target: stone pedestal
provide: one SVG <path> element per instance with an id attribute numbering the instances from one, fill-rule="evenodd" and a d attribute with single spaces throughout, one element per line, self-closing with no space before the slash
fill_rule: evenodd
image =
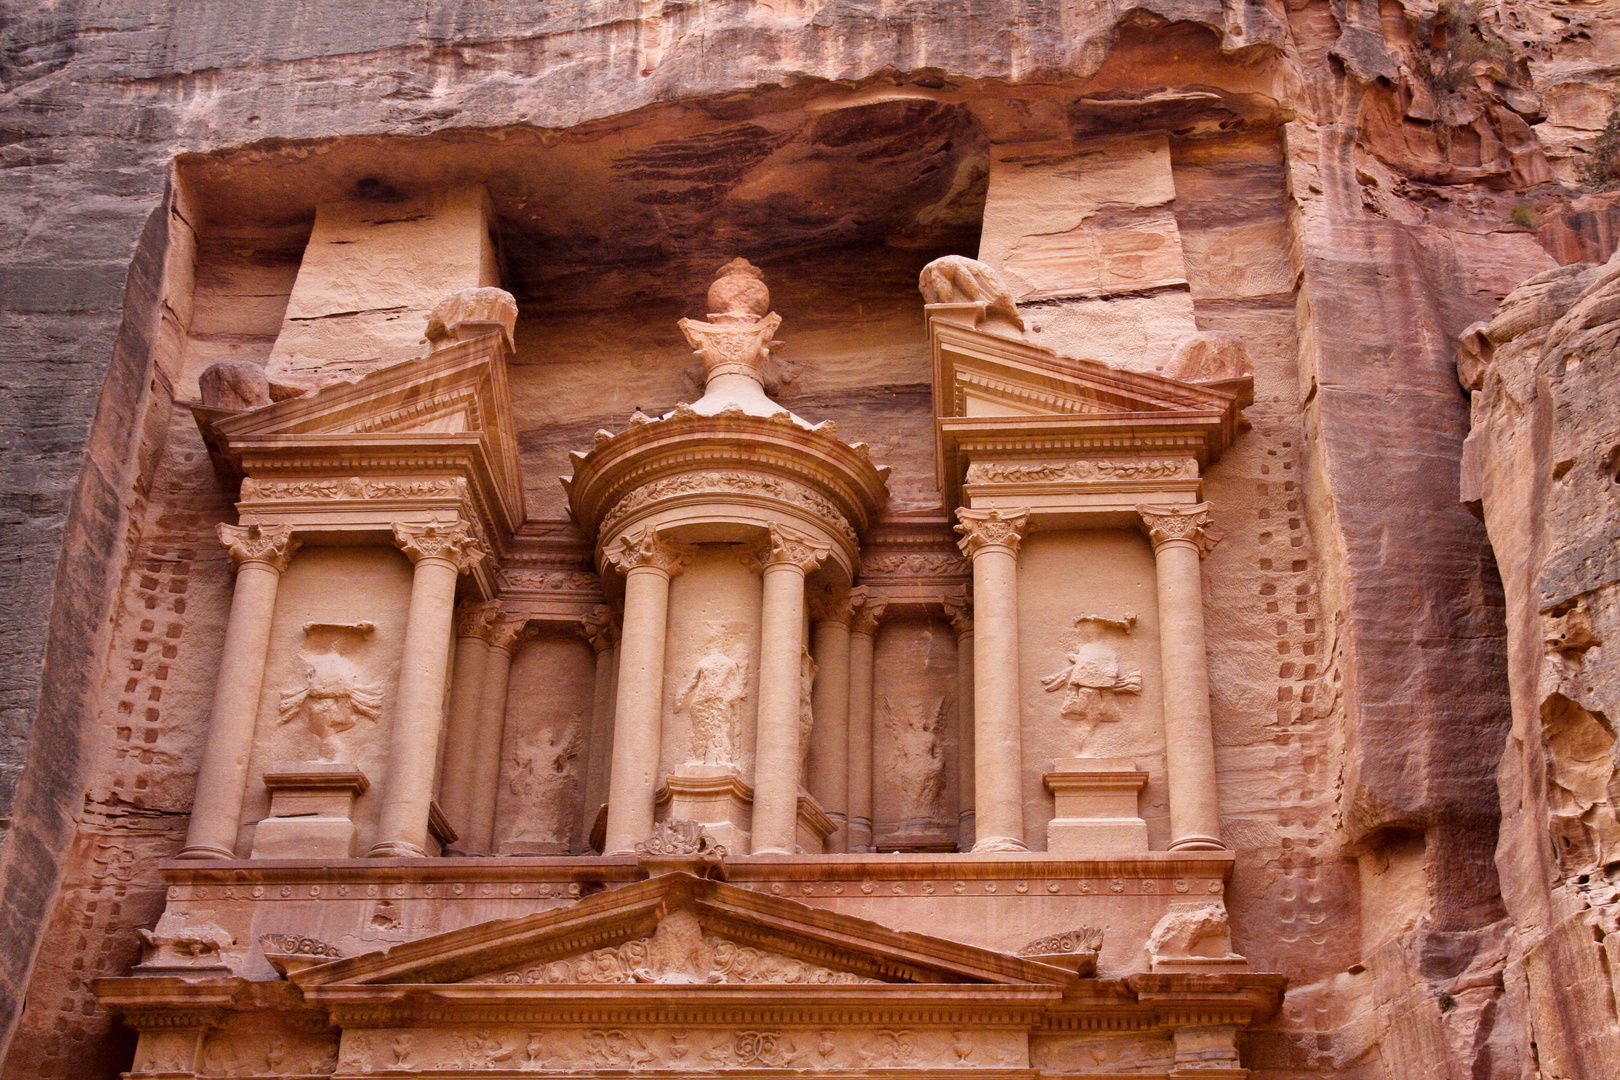
<path id="1" fill-rule="evenodd" d="M 1052 771 L 1043 776 L 1044 785 L 1054 796 L 1055 814 L 1047 830 L 1047 851 L 1056 854 L 1089 856 L 1143 853 L 1149 851 L 1147 825 L 1139 815 L 1138 798 L 1148 779 L 1148 773 L 1139 770 L 1130 759 L 1078 757 L 1053 761 Z"/>
<path id="2" fill-rule="evenodd" d="M 836 824 L 823 810 L 819 802 L 801 789 L 798 799 L 795 838 L 797 847 L 805 854 L 818 855 L 826 853 L 827 839 L 835 832 Z"/>
<path id="3" fill-rule="evenodd" d="M 263 778 L 270 795 L 269 816 L 256 824 L 251 859 L 343 859 L 355 857 L 355 828 L 352 818 L 353 801 L 370 787 L 367 777 L 353 764 L 308 764 L 299 768 L 283 767 L 283 771 L 266 773 Z"/>
<path id="4" fill-rule="evenodd" d="M 682 819 L 698 822 L 704 831 L 732 855 L 747 855 L 751 850 L 750 829 L 754 791 L 731 766 L 688 764 L 682 766 L 669 776 L 658 794 L 658 815 L 661 820 Z"/>

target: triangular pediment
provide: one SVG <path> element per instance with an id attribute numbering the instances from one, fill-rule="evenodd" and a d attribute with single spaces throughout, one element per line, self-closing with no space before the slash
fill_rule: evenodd
<path id="1" fill-rule="evenodd" d="M 880 924 L 683 873 L 670 873 L 583 899 L 572 906 L 515 919 L 489 922 L 413 941 L 388 950 L 309 968 L 291 977 L 305 990 L 432 984 L 553 987 L 580 984 L 657 987 L 661 985 L 848 986 L 887 984 L 950 984 L 1062 986 L 1070 976 L 1048 965 L 947 940 L 885 927 Z"/>

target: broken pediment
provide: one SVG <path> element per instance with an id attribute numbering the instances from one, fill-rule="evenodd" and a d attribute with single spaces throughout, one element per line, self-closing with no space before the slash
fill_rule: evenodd
<path id="1" fill-rule="evenodd" d="M 493 921 L 413 941 L 388 950 L 309 968 L 290 977 L 311 997 L 408 984 L 458 984 L 496 987 L 594 984 L 647 985 L 747 985 L 960 984 L 1061 987 L 1072 977 L 1056 967 L 943 939 L 888 928 L 872 922 L 683 873 L 670 873 L 581 900 L 578 904 L 512 920 Z"/>
<path id="2" fill-rule="evenodd" d="M 254 484 L 244 486 L 243 501 L 292 502 L 358 498 L 349 477 L 362 474 L 373 482 L 364 497 L 412 497 L 459 476 L 473 488 L 476 508 L 497 533 L 508 534 L 524 519 L 522 488 L 505 362 L 510 337 L 498 323 L 484 332 L 455 339 L 444 336 L 423 356 L 243 412 L 199 405 L 192 408 L 217 468 L 231 483 L 248 477 Z"/>
<path id="3" fill-rule="evenodd" d="M 1044 463 L 1097 459 L 1185 459 L 1201 469 L 1219 457 L 1241 428 L 1241 409 L 1252 401 L 1252 376 L 1194 382 L 1112 367 L 1097 361 L 1067 357 L 983 322 L 982 304 L 938 303 L 927 305 L 932 350 L 937 460 L 941 488 L 948 501 L 962 502 L 962 482 L 970 464 L 977 461 L 1024 459 Z"/>

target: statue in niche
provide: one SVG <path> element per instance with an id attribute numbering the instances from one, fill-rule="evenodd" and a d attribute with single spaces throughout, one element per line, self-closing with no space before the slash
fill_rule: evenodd
<path id="1" fill-rule="evenodd" d="M 813 704 L 814 680 L 819 669 L 808 649 L 801 648 L 800 704 L 798 729 L 799 763 L 799 776 L 801 785 L 807 783 L 810 736 L 814 725 Z"/>
<path id="2" fill-rule="evenodd" d="M 896 753 L 892 778 L 900 794 L 900 817 L 907 821 L 931 821 L 939 816 L 945 785 L 942 734 L 946 725 L 947 703 L 944 696 L 937 698 L 932 708 L 923 707 L 919 701 L 914 709 L 896 710 L 886 695 L 880 701 L 883 721 L 890 731 Z"/>
<path id="3" fill-rule="evenodd" d="M 383 697 L 382 688 L 363 679 L 350 654 L 375 630 L 374 623 L 364 622 L 352 624 L 311 623 L 304 626 L 306 667 L 303 684 L 282 694 L 279 709 L 280 726 L 302 719 L 318 744 L 318 760 L 338 761 L 341 747 L 337 737 L 354 727 L 361 718 L 376 724 L 380 717 Z"/>
<path id="4" fill-rule="evenodd" d="M 741 733 L 742 708 L 746 692 L 746 670 L 727 651 L 725 638 L 718 634 L 711 640 L 708 650 L 696 663 L 676 703 L 676 711 L 686 716 L 690 727 L 692 764 L 734 766 Z"/>
<path id="5" fill-rule="evenodd" d="M 1134 627 L 1137 617 L 1128 614 L 1121 620 L 1085 614 L 1076 620 L 1077 640 L 1067 655 L 1067 667 L 1042 679 L 1042 685 L 1047 692 L 1065 691 L 1059 715 L 1079 722 L 1081 728 L 1076 750 L 1082 749 L 1099 724 L 1119 721 L 1121 716 L 1115 696 L 1122 693 L 1141 694 L 1142 674 L 1135 665 L 1122 662 L 1107 638 L 1109 630 L 1128 635 Z"/>
<path id="6" fill-rule="evenodd" d="M 574 764 L 583 749 L 584 737 L 583 725 L 574 717 L 518 746 L 508 758 L 509 770 L 508 789 L 518 800 L 510 841 L 557 845 L 565 844 L 575 803 L 578 780 Z"/>

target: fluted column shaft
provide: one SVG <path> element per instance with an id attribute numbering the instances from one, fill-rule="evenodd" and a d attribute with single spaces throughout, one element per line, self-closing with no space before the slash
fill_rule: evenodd
<path id="1" fill-rule="evenodd" d="M 439 787 L 439 800 L 446 817 L 462 838 L 459 848 L 467 851 L 465 840 L 468 833 L 468 809 L 472 791 L 478 707 L 482 699 L 483 681 L 489 655 L 487 635 L 499 606 L 493 601 L 465 603 L 457 611 L 455 656 L 451 676 L 451 691 L 446 722 L 447 734 Z"/>
<path id="2" fill-rule="evenodd" d="M 522 615 L 502 614 L 491 625 L 486 665 L 483 674 L 477 717 L 471 791 L 465 849 L 469 852 L 491 852 L 502 756 L 510 669 L 514 652 L 528 632 L 528 618 Z"/>
<path id="3" fill-rule="evenodd" d="M 607 555 L 608 562 L 625 573 L 624 615 L 621 641 L 604 854 L 633 854 L 635 844 L 647 838 L 653 829 L 660 751 L 665 649 L 670 579 L 682 564 L 680 551 L 659 539 L 649 526 L 633 536 L 621 537 Z"/>
<path id="4" fill-rule="evenodd" d="M 812 730 L 808 769 L 810 790 L 835 827 L 827 842 L 828 852 L 837 853 L 848 851 L 848 730 L 850 687 L 850 648 L 849 604 L 843 595 L 812 603 L 812 652 L 818 671 L 813 690 L 814 726 Z"/>
<path id="5" fill-rule="evenodd" d="M 852 618 L 850 634 L 848 737 L 848 852 L 870 852 L 872 843 L 872 777 L 874 673 L 875 639 L 887 602 L 870 597 L 865 587 L 853 590 L 851 596 Z"/>
<path id="6" fill-rule="evenodd" d="M 975 621 L 974 660 L 975 793 L 975 851 L 1026 851 L 1022 811 L 1022 765 L 1017 612 L 1017 552 L 1028 517 L 1027 510 L 959 510 L 960 547 L 972 560 Z"/>
<path id="7" fill-rule="evenodd" d="M 254 738 L 279 581 L 298 545 L 289 525 L 220 526 L 217 531 L 236 568 L 236 580 L 226 629 L 203 757 L 200 767 L 186 842 L 178 857 L 189 859 L 233 859 Z"/>
<path id="8" fill-rule="evenodd" d="M 1155 552 L 1166 746 L 1166 764 L 1171 832 L 1170 850 L 1212 850 L 1226 847 L 1220 838 L 1214 743 L 1209 704 L 1208 665 L 1203 617 L 1201 557 L 1213 544 L 1206 530 L 1209 520 L 1207 503 L 1193 506 L 1138 506 Z"/>
<path id="9" fill-rule="evenodd" d="M 802 664 L 805 615 L 805 575 L 825 557 L 831 546 L 778 526 L 770 526 L 768 547 L 763 557 L 760 668 L 751 851 L 756 854 L 793 854 L 796 844 L 800 763 L 799 725 L 802 705 Z"/>
<path id="10" fill-rule="evenodd" d="M 975 640 L 974 625 L 966 598 L 947 603 L 947 614 L 956 637 L 957 651 L 958 782 L 959 786 L 959 850 L 970 851 L 974 843 L 976 826 L 975 803 L 975 745 L 973 655 Z"/>
<path id="11" fill-rule="evenodd" d="M 444 717 L 445 687 L 455 609 L 457 579 L 484 557 L 464 521 L 451 524 L 395 524 L 395 541 L 415 564 L 401 659 L 395 714 L 389 748 L 386 783 L 376 839 L 369 857 L 424 857 L 427 853 L 429 811 L 433 795 L 438 744 Z"/>

